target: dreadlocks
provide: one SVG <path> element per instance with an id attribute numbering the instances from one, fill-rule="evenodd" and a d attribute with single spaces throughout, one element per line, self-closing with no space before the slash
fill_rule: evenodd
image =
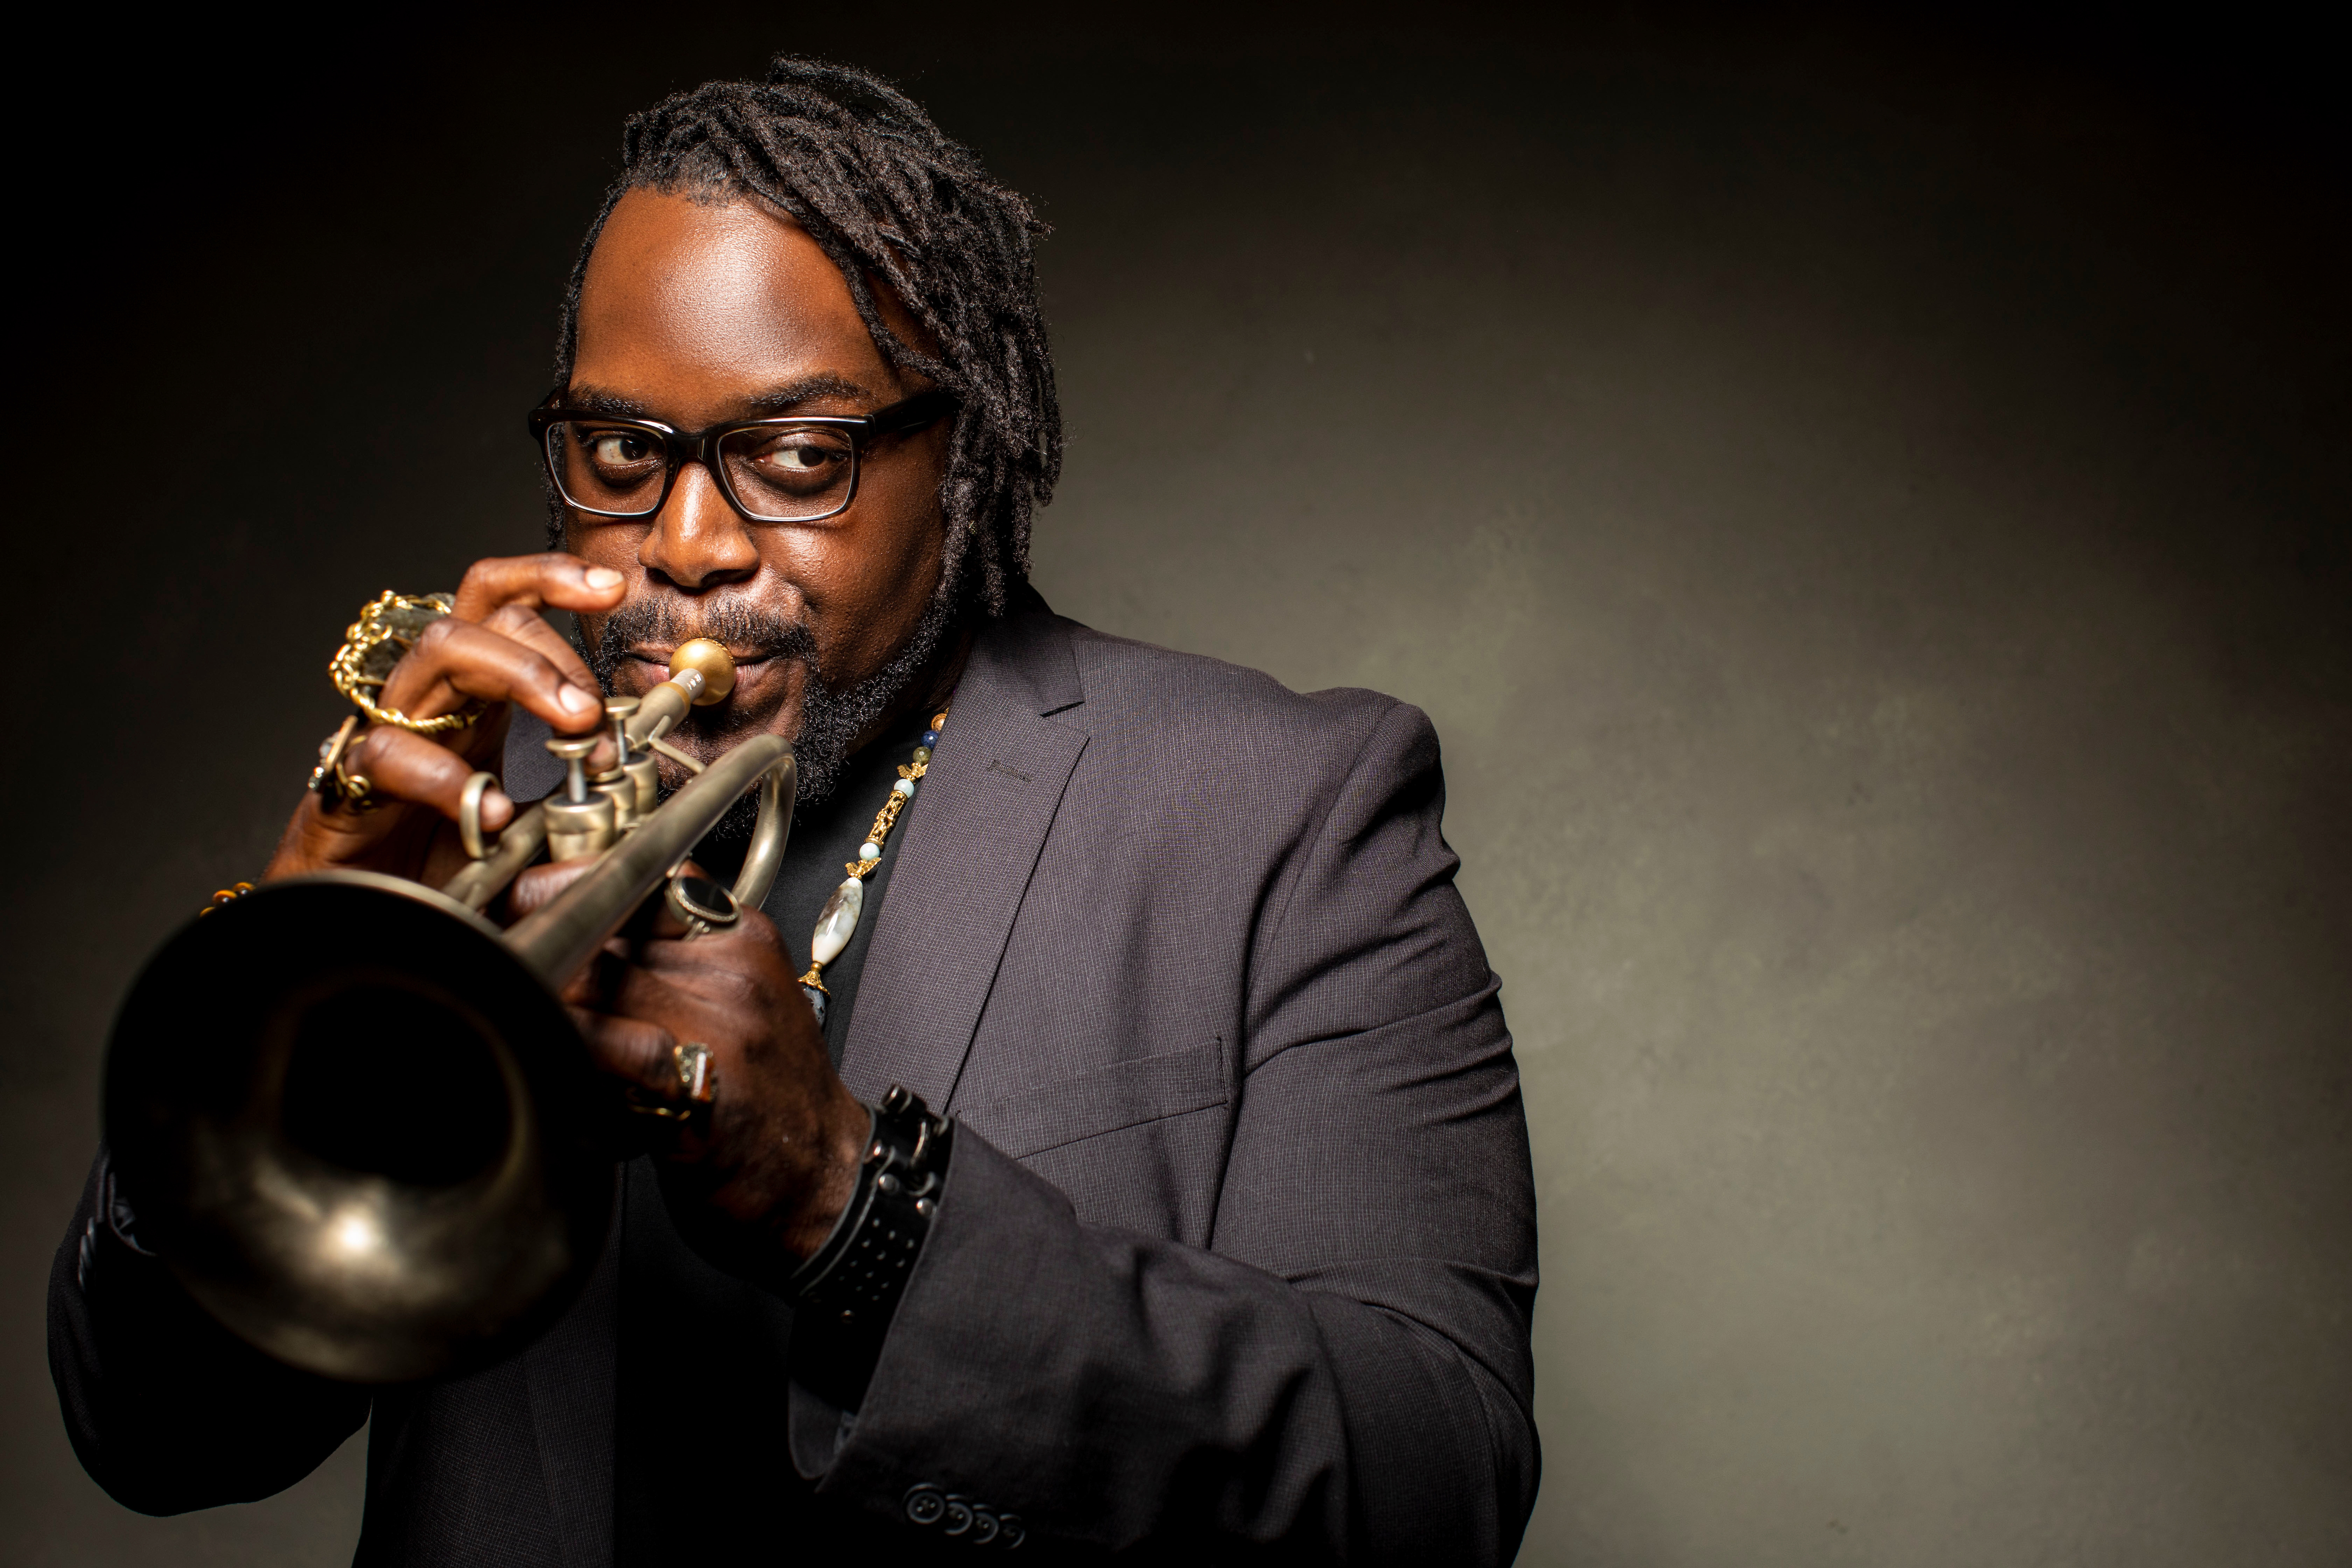
<path id="1" fill-rule="evenodd" d="M 917 104 L 880 78 L 856 68 L 780 55 L 761 84 L 718 81 L 673 96 L 626 121 L 621 168 L 583 243 L 563 302 L 557 364 L 558 385 L 568 384 L 576 352 L 580 300 L 590 255 L 614 207 L 631 188 L 753 197 L 792 216 L 839 269 L 875 345 L 894 369 L 921 374 L 961 399 L 940 495 L 946 527 L 942 599 L 1000 616 L 1027 574 L 1032 511 L 1048 500 L 1059 470 L 1061 434 L 1051 357 L 1036 293 L 1031 242 L 1045 231 L 1023 196 L 992 180 L 971 152 L 943 135 Z M 899 300 L 939 349 L 935 356 L 893 333 L 876 307 L 877 280 Z"/>

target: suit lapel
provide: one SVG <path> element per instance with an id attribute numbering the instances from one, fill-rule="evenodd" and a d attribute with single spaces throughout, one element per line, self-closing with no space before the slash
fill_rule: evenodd
<path id="1" fill-rule="evenodd" d="M 917 797 L 860 981 L 842 1073 L 854 1090 L 869 1100 L 898 1081 L 943 1110 L 950 1101 L 1025 889 L 1087 738 L 1083 732 L 1045 717 L 1083 700 L 1066 624 L 1039 612 L 986 625 L 979 635 L 953 700 L 951 717 Z"/>

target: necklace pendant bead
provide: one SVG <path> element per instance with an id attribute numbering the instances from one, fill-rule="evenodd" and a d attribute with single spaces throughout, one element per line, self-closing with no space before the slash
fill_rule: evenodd
<path id="1" fill-rule="evenodd" d="M 935 716 L 913 753 L 911 765 L 901 766 L 891 794 L 869 831 L 873 836 L 860 845 L 856 860 L 844 868 L 850 875 L 831 895 L 821 911 L 812 937 L 812 963 L 808 973 L 801 977 L 803 990 L 821 1027 L 824 1022 L 828 1003 L 820 976 L 823 968 L 841 955 L 857 927 L 864 902 L 864 878 L 877 869 L 883 842 L 916 791 L 916 780 L 923 774 L 948 714 L 943 711 Z"/>
<path id="2" fill-rule="evenodd" d="M 862 911 L 864 883 L 853 877 L 838 886 L 822 910 L 812 940 L 812 959 L 819 967 L 831 963 L 845 949 Z"/>

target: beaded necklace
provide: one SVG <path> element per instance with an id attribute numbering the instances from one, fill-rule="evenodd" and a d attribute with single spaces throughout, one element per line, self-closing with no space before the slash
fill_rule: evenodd
<path id="1" fill-rule="evenodd" d="M 835 889 L 821 910 L 812 939 L 812 964 L 799 981 L 821 1026 L 824 1021 L 829 994 L 822 981 L 822 971 L 845 949 L 863 912 L 864 880 L 877 869 L 884 844 L 925 773 L 948 716 L 947 708 L 935 714 L 912 753 L 911 763 L 898 767 L 898 777 L 858 851 L 858 859 L 845 864 L 849 877 Z"/>

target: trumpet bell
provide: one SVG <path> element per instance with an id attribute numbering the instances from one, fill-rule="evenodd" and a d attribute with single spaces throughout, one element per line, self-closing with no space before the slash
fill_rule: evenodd
<path id="1" fill-rule="evenodd" d="M 240 1336 L 290 1364 L 344 1381 L 383 1384 L 459 1373 L 507 1355 L 562 1315 L 596 1264 L 609 1226 L 616 1167 L 612 1151 L 593 1146 L 598 1119 L 577 1033 L 560 1001 L 488 922 L 455 900 L 395 877 L 339 871 L 268 885 L 189 924 L 146 967 L 121 1007 L 110 1042 L 104 1117 L 111 1154 L 141 1232 L 204 1307 Z"/>

